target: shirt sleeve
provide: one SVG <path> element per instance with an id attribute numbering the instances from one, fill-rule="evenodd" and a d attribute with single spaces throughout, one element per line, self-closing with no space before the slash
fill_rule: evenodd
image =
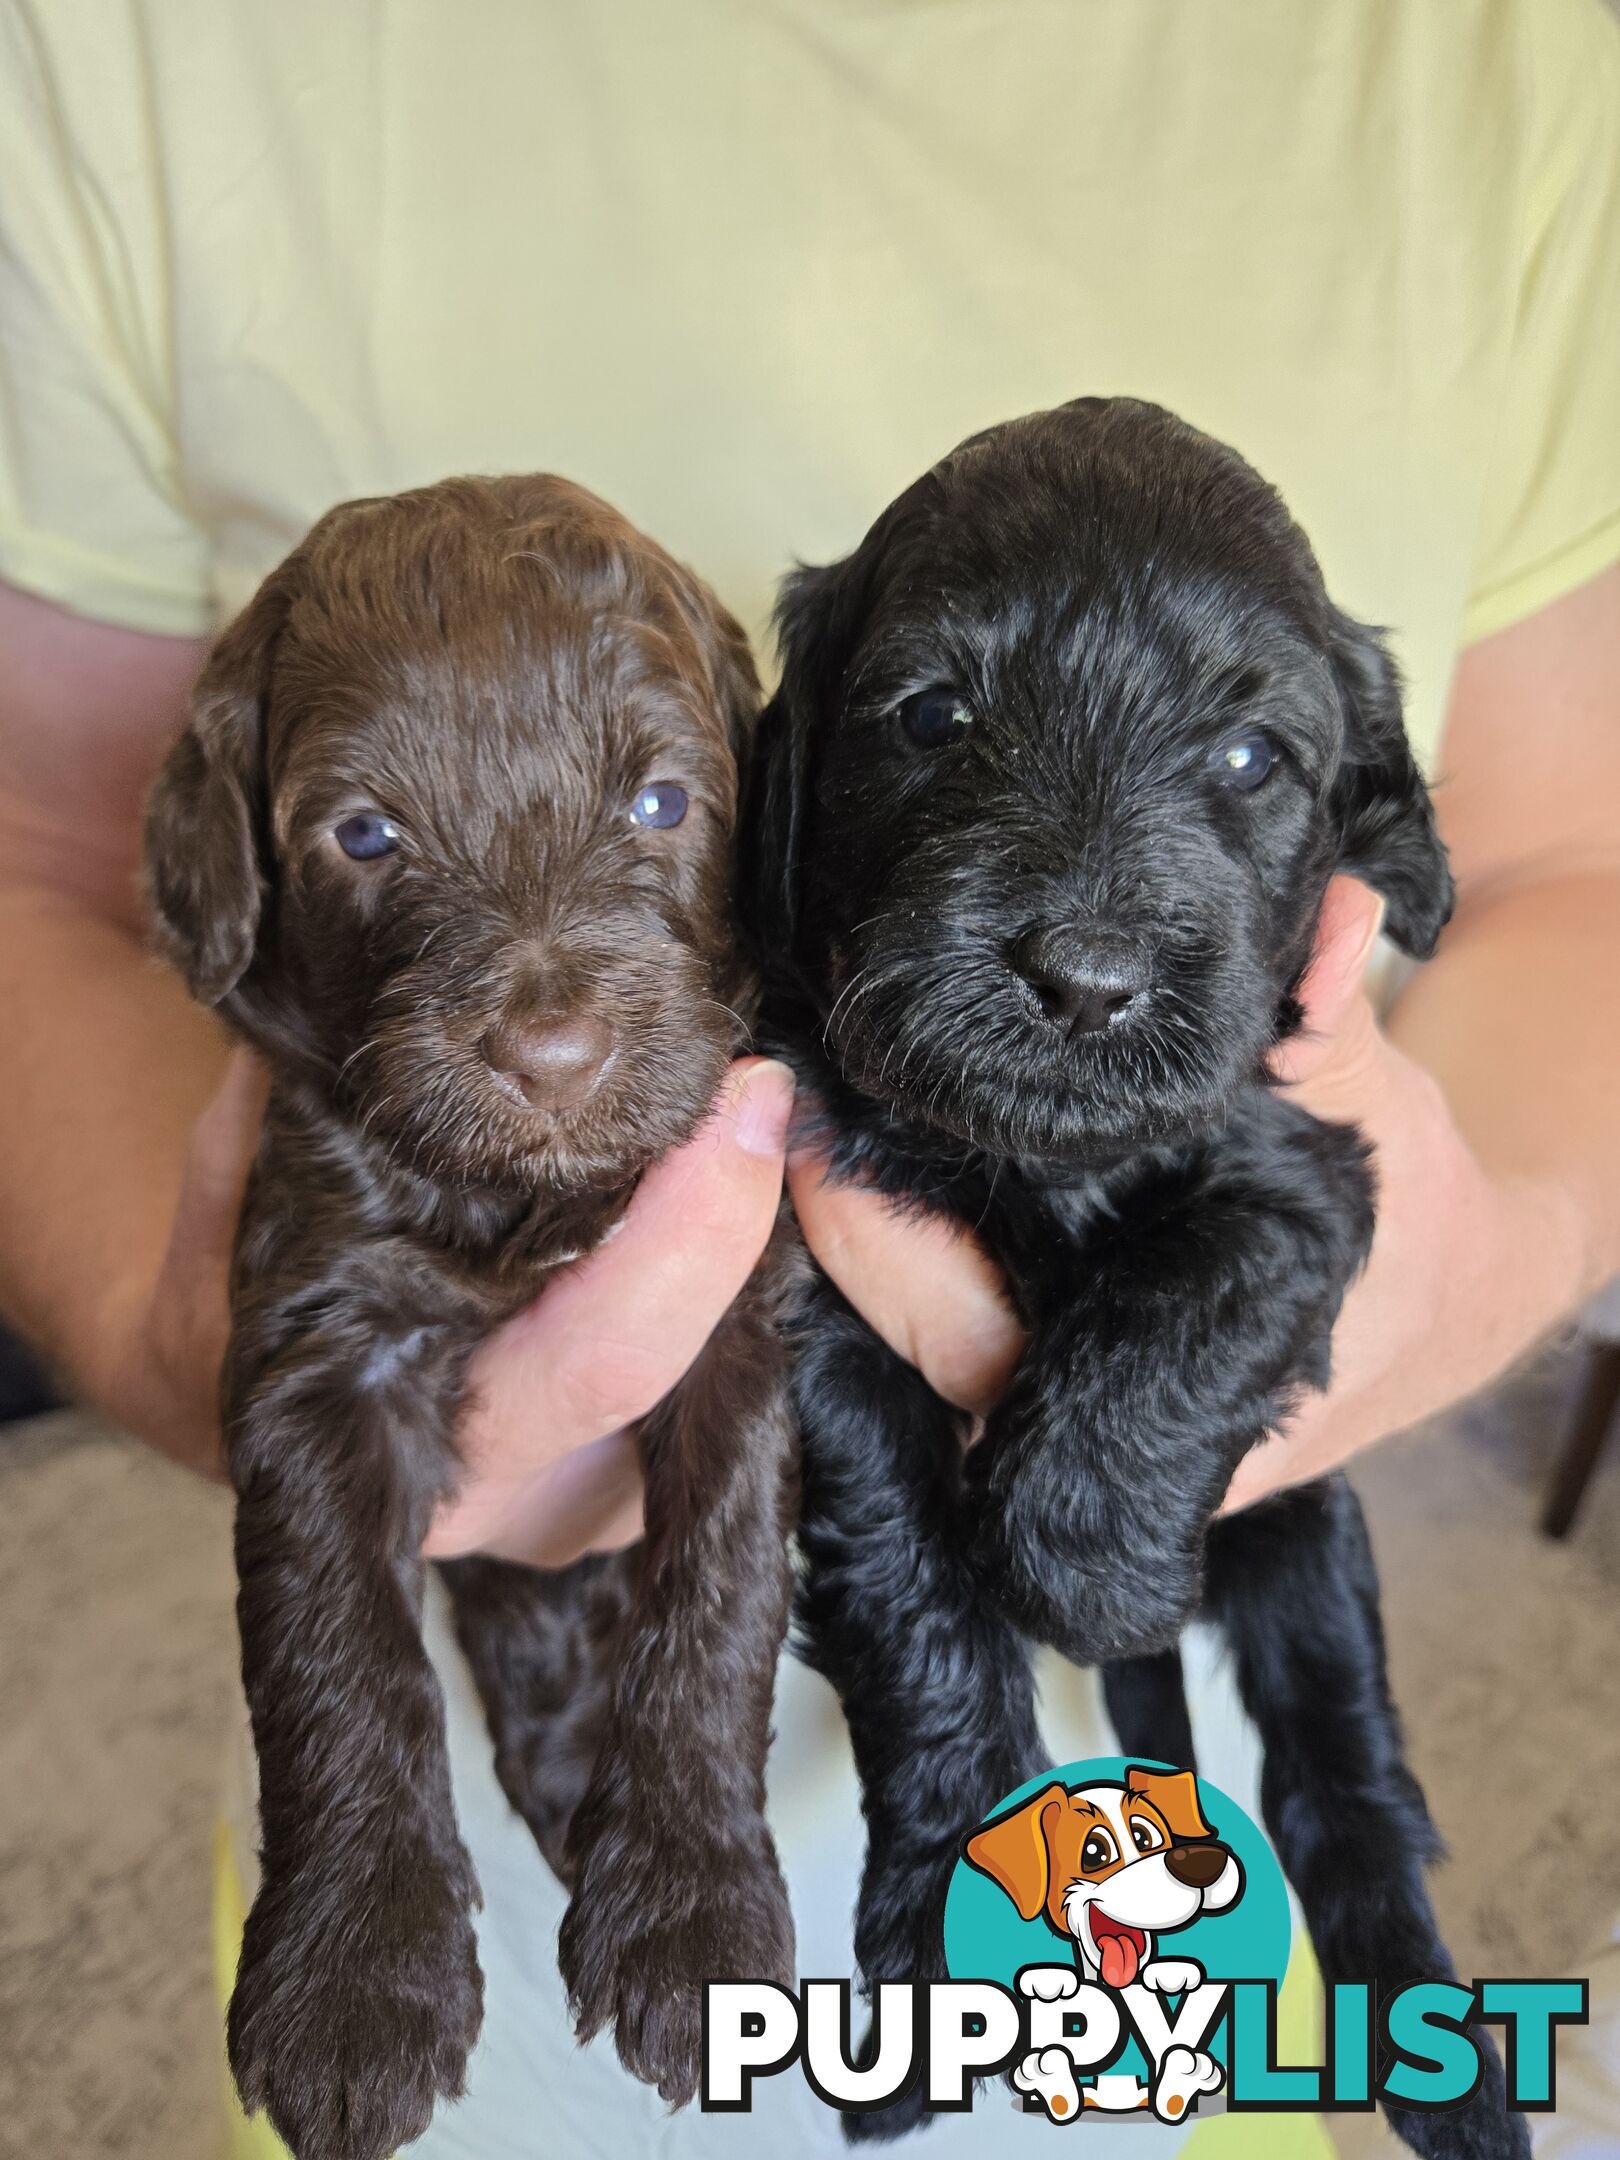
<path id="1" fill-rule="evenodd" d="M 25 0 L 0 0 L 0 577 L 92 618 L 156 632 L 193 635 L 211 628 L 214 611 L 207 537 L 186 504 L 175 434 L 162 225 L 161 180 L 133 25 L 117 0 L 74 26 L 74 8 L 61 9 L 62 53 L 52 53 L 45 10 Z"/>
<path id="2" fill-rule="evenodd" d="M 1601 0 L 1532 0 L 1527 17 L 1532 130 L 1524 182 L 1516 317 L 1464 626 L 1465 639 L 1477 639 L 1527 616 L 1620 559 L 1620 21 Z"/>

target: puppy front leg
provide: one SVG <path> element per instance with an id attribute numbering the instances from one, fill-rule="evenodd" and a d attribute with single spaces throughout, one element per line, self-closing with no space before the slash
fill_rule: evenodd
<path id="1" fill-rule="evenodd" d="M 582 2041 L 611 2023 L 624 2065 L 677 2106 L 692 2098 L 700 2077 L 703 1986 L 712 1979 L 793 1979 L 793 1933 L 788 1901 L 764 1815 L 764 1774 L 775 1673 L 788 1617 L 797 1456 L 782 1349 L 757 1282 L 722 1321 L 683 1383 L 640 1427 L 647 1524 L 635 1596 L 620 1642 L 607 1727 L 589 1784 L 568 1828 L 565 1866 L 575 1891 L 559 1935 L 560 1964 Z"/>
<path id="2" fill-rule="evenodd" d="M 1330 1334 L 1344 1292 L 1371 1243 L 1371 1189 L 1358 1136 L 1264 1096 L 1231 1131 L 1135 1189 L 1117 1215 L 1096 1222 L 1082 1243 L 1043 1262 L 1022 1284 L 1033 1322 L 1032 1342 L 966 1465 L 974 1513 L 972 1553 L 986 1588 L 1023 1630 L 1083 1664 L 1137 1656 L 1172 1645 L 1197 1602 L 1206 1532 L 1241 1456 L 1280 1421 L 1300 1387 L 1326 1385 Z"/>
<path id="3" fill-rule="evenodd" d="M 244 1934 L 228 2025 L 229 2060 L 246 2109 L 263 2109 L 297 2160 L 381 2160 L 426 2130 L 437 2097 L 458 2095 L 481 2019 L 482 1991 L 471 1918 L 478 1886 L 454 1823 L 440 1691 L 420 1639 L 421 1543 L 435 1491 L 429 1479 L 401 1468 L 407 1443 L 437 1470 L 442 1462 L 423 1374 L 399 1374 L 385 1392 L 356 1386 L 350 1360 L 300 1345 L 264 1369 L 228 1420 L 228 1453 L 238 1496 L 236 1531 L 242 1670 L 259 1762 L 262 1878 Z"/>
<path id="4" fill-rule="evenodd" d="M 943 1919 L 946 1895 L 963 1834 L 1044 1764 L 1027 1644 L 981 1596 L 960 1551 L 961 1438 L 956 1418 L 918 1373 L 880 1341 L 825 1278 L 820 1278 L 799 1332 L 795 1393 L 800 1417 L 804 1496 L 800 1541 L 806 1565 L 799 1610 L 808 1660 L 829 1679 L 842 1700 L 860 1781 L 869 1841 L 855 1919 L 855 1956 L 867 1992 L 881 1982 L 944 1979 Z M 846 2135 L 861 2140 L 896 2138 L 924 2119 L 917 2089 L 888 2110 L 845 2118 Z"/>

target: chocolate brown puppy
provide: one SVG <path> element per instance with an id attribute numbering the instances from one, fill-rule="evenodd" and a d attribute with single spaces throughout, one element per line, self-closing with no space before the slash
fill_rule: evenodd
<path id="1" fill-rule="evenodd" d="M 456 481 L 332 511 L 219 639 L 148 809 L 149 885 L 162 944 L 194 990 L 267 1058 L 274 1084 L 236 1251 L 222 1422 L 235 1490 L 242 1665 L 260 1764 L 263 1866 L 229 2015 L 229 2056 L 246 2105 L 264 2108 L 299 2160 L 379 2160 L 426 2128 L 436 2097 L 458 2093 L 481 2014 L 473 1869 L 454 1825 L 440 1692 L 419 1635 L 424 1533 L 460 1473 L 455 1437 L 470 1355 L 485 1334 L 612 1228 L 646 1165 L 698 1127 L 740 1042 L 751 989 L 735 957 L 729 891 L 738 766 L 755 722 L 758 692 L 743 636 L 699 582 L 592 495 L 546 477 Z M 720 1975 L 791 1977 L 791 1919 L 761 1808 L 768 1711 L 788 1600 L 794 1453 L 771 1308 L 769 1258 L 683 1381 L 640 1427 L 648 1533 L 634 1563 L 592 1562 L 559 1578 L 483 1561 L 446 1569 L 508 1793 L 573 1886 L 561 1958 L 582 2034 L 613 2022 L 626 2065 L 679 2101 L 697 2084 L 701 1982 Z"/>

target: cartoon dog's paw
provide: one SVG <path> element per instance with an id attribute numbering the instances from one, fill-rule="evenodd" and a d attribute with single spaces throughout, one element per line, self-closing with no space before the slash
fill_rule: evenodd
<path id="1" fill-rule="evenodd" d="M 705 1982 L 750 1979 L 791 1986 L 794 1976 L 794 1939 L 790 1910 L 774 1854 L 766 1845 L 750 1853 L 716 1849 L 696 1855 L 665 1851 L 656 1867 L 606 1866 L 612 1845 L 597 1845 L 587 1856 L 559 1934 L 559 1963 L 581 2043 L 611 2024 L 620 2060 L 633 2076 L 655 2087 L 672 2107 L 690 2102 L 700 2082 L 703 1995 Z M 694 1903 L 692 1885 L 704 1886 Z"/>
<path id="2" fill-rule="evenodd" d="M 1178 2044 L 1167 2050 L 1159 2066 L 1152 2093 L 1152 2108 L 1161 2121 L 1174 2124 L 1183 2120 L 1200 2094 L 1219 2092 L 1224 2082 L 1224 2072 L 1209 2054 Z"/>
<path id="3" fill-rule="evenodd" d="M 1048 2002 L 1066 1999 L 1078 1994 L 1080 1983 L 1079 1974 L 1074 1968 L 1059 1966 L 1034 1966 L 1024 1968 L 1016 1975 L 1018 1991 L 1032 1999 Z"/>
<path id="4" fill-rule="evenodd" d="M 1203 1984 L 1206 1976 L 1202 1967 L 1193 1959 L 1157 1958 L 1143 1965 L 1138 1975 L 1140 1984 L 1157 1993 L 1178 1995 Z"/>
<path id="5" fill-rule="evenodd" d="M 421 1870 L 401 1870 L 398 1895 L 365 1894 L 326 1909 L 318 1934 L 309 1925 L 310 1899 L 295 1887 L 259 1901 L 249 1921 L 228 2021 L 228 2058 L 246 2112 L 263 2111 L 296 2160 L 381 2160 L 426 2132 L 437 2101 L 463 2092 L 467 2061 L 482 2020 L 482 1982 L 467 1897 L 425 1862 Z"/>
<path id="6" fill-rule="evenodd" d="M 1064 2048 L 1054 2045 L 1027 2055 L 1011 2072 L 1012 2083 L 1020 2094 L 1037 2098 L 1053 2122 L 1068 2123 L 1080 2114 L 1080 2097 L 1070 2056 Z"/>

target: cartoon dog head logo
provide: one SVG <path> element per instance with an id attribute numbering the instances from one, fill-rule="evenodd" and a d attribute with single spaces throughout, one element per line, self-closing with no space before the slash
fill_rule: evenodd
<path id="1" fill-rule="evenodd" d="M 1132 1766 L 1120 1781 L 1103 1781 L 1072 1789 L 1057 1782 L 968 1837 L 964 1850 L 967 1862 L 998 1885 L 1026 1921 L 1043 1915 L 1053 1932 L 1072 1941 L 1083 1974 L 1114 1990 L 1126 1989 L 1155 1958 L 1156 1938 L 1190 1925 L 1203 1914 L 1229 1910 L 1243 1894 L 1242 1863 L 1203 1817 L 1195 1775 Z"/>

